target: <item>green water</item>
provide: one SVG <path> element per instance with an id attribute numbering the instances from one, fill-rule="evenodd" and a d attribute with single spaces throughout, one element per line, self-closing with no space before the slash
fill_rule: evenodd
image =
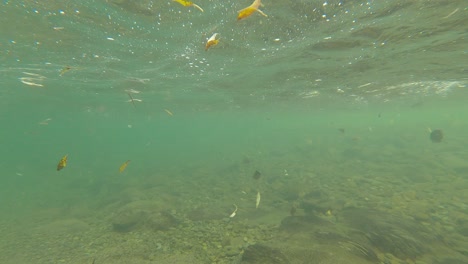
<path id="1" fill-rule="evenodd" d="M 251 3 L 243 1 L 195 1 L 205 12 L 170 1 L 128 0 L 62 1 L 5 1 L 0 4 L 0 172 L 0 263 L 424 263 L 437 264 L 468 263 L 468 159 L 467 52 L 467 1 L 263 1 L 266 18 L 258 13 L 236 22 L 237 11 Z M 219 33 L 219 44 L 205 51 L 205 41 L 214 33 Z M 431 142 L 430 133 L 437 128 L 443 131 L 442 142 Z M 58 161 L 68 153 L 68 166 L 57 172 Z M 126 170 L 119 172 L 120 165 L 129 160 Z M 262 174 L 258 180 L 253 177 L 256 170 Z"/>

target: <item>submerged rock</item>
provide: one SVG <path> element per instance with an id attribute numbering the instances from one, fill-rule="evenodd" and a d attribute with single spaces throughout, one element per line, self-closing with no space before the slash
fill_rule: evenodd
<path id="1" fill-rule="evenodd" d="M 304 245 L 311 244 L 318 248 L 325 245 L 332 247 L 338 247 L 345 250 L 338 255 L 330 256 L 319 250 L 314 253 L 321 258 L 332 263 L 341 259 L 348 259 L 352 257 L 359 259 L 360 263 L 365 263 L 364 260 L 376 263 L 380 260 L 375 252 L 371 247 L 370 243 L 357 236 L 351 236 L 344 232 L 347 228 L 339 228 L 334 224 L 327 220 L 315 215 L 306 215 L 304 216 L 292 216 L 284 218 L 281 223 L 280 229 L 288 234 L 288 236 L 293 236 L 296 242 L 303 241 L 299 244 Z M 336 248 L 332 252 L 337 252 Z M 303 264 L 308 262 L 299 262 Z M 291 257 L 288 253 L 287 257 Z M 336 262 L 340 264 L 344 262 Z"/>
<path id="2" fill-rule="evenodd" d="M 122 211 L 117 214 L 114 218 L 112 222 L 112 226 L 114 231 L 119 232 L 128 232 L 132 230 L 136 227 L 144 222 L 147 216 L 145 212 L 141 211 Z"/>
<path id="3" fill-rule="evenodd" d="M 429 251 L 429 248 L 426 246 L 429 241 L 429 231 L 423 226 L 411 219 L 393 215 L 383 212 L 375 210 L 362 208 L 350 208 L 343 210 L 340 214 L 340 219 L 349 226 L 358 231 L 362 232 L 368 240 L 371 245 L 377 248 L 382 252 L 389 253 L 401 259 L 414 259 Z"/>
<path id="4" fill-rule="evenodd" d="M 339 246 L 347 250 L 341 254 L 359 258 L 363 261 L 374 263 L 379 262 L 379 255 L 375 252 L 384 253 L 388 253 L 400 259 L 416 259 L 422 257 L 430 251 L 431 239 L 432 238 L 431 231 L 410 217 L 398 216 L 386 212 L 373 209 L 350 207 L 337 211 L 336 214 L 330 215 L 319 213 L 324 209 L 310 202 L 306 204 L 305 215 L 301 216 L 290 216 L 283 219 L 280 226 L 280 230 L 285 232 L 286 236 L 297 241 L 302 241 L 301 244 L 311 244 L 334 247 Z M 286 255 L 291 260 L 290 255 Z"/>
<path id="5" fill-rule="evenodd" d="M 174 215 L 167 210 L 157 206 L 155 203 L 146 201 L 138 201 L 129 203 L 124 206 L 117 212 L 112 220 L 112 226 L 114 231 L 119 232 L 128 232 L 138 228 L 144 228 L 158 230 L 166 230 L 179 224 L 179 222 Z"/>
<path id="6" fill-rule="evenodd" d="M 379 263 L 377 256 L 374 255 L 372 259 L 368 257 L 364 258 L 349 249 L 349 244 L 338 243 L 324 244 L 318 243 L 313 239 L 304 239 L 288 236 L 282 239 L 261 244 L 251 245 L 245 249 L 240 264 L 252 263 L 261 264 L 282 264 L 309 263 L 332 264 L 364 264 Z"/>
<path id="7" fill-rule="evenodd" d="M 243 253 L 241 263 L 264 264 L 285 264 L 290 263 L 284 254 L 278 249 L 265 245 L 258 244 L 254 244 L 247 247 Z"/>
<path id="8" fill-rule="evenodd" d="M 156 230 L 167 230 L 178 225 L 179 223 L 178 219 L 172 214 L 168 211 L 160 211 L 154 213 L 149 216 L 146 223 L 149 228 Z"/>
<path id="9" fill-rule="evenodd" d="M 443 137 L 444 135 L 443 136 L 443 131 L 439 129 L 436 129 L 432 131 L 430 135 L 430 138 L 433 143 L 438 143 L 442 142 Z"/>
<path id="10" fill-rule="evenodd" d="M 323 227 L 331 224 L 331 223 L 317 216 L 313 215 L 306 215 L 304 216 L 289 216 L 285 218 L 281 221 L 280 230 L 292 233 L 303 232 L 310 232 L 319 227 L 319 226 Z"/>

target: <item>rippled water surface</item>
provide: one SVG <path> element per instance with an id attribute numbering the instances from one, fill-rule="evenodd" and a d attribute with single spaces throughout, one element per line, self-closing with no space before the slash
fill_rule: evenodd
<path id="1" fill-rule="evenodd" d="M 468 138 L 468 68 L 468 2 L 461 0 L 357 1 L 263 0 L 258 13 L 237 21 L 238 12 L 252 3 L 248 1 L 224 1 L 196 0 L 187 7 L 176 1 L 125 0 L 43 1 L 4 1 L 0 5 L 0 172 L 0 263 L 397 263 L 439 264 L 468 263 Z M 218 43 L 206 49 L 207 40 L 217 32 Z M 59 171 L 56 164 L 67 154 L 67 164 Z"/>

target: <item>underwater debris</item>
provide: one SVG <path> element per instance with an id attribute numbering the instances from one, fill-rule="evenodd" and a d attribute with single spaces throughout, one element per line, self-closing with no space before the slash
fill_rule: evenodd
<path id="1" fill-rule="evenodd" d="M 202 12 L 204 12 L 204 11 L 201 7 L 194 3 L 190 1 L 184 0 L 172 0 L 176 2 L 177 2 L 186 7 L 188 7 L 192 6 L 196 8 Z"/>
<path id="2" fill-rule="evenodd" d="M 252 175 L 253 179 L 258 180 L 261 178 L 261 173 L 257 170 L 256 170 L 253 175 L 253 177 Z"/>
<path id="3" fill-rule="evenodd" d="M 257 193 L 256 200 L 256 209 L 258 209 L 260 203 L 261 197 L 259 190 Z"/>
<path id="4" fill-rule="evenodd" d="M 27 72 L 21 72 L 27 76 L 21 77 L 18 79 L 24 84 L 31 86 L 43 87 L 44 85 L 40 83 L 35 83 L 37 82 L 41 82 L 46 79 L 46 77 L 39 74 Z"/>
<path id="5" fill-rule="evenodd" d="M 434 143 L 438 143 L 442 142 L 443 136 L 443 131 L 439 129 L 437 129 L 433 130 L 430 134 L 430 140 Z"/>
<path id="6" fill-rule="evenodd" d="M 173 116 L 173 114 L 170 110 L 166 109 L 163 110 L 168 114 L 168 115 Z"/>
<path id="7" fill-rule="evenodd" d="M 258 9 L 262 4 L 261 5 L 261 0 L 254 0 L 254 2 L 249 6 L 239 11 L 238 15 L 237 20 L 240 20 L 250 16 L 256 11 L 260 13 L 262 15 L 266 17 L 268 17 L 265 13 Z"/>
<path id="8" fill-rule="evenodd" d="M 130 101 L 133 105 L 136 109 L 135 101 L 134 103 L 134 99 L 129 92 L 128 94 L 127 92 L 128 97 L 129 95 Z"/>
<path id="9" fill-rule="evenodd" d="M 217 39 L 218 33 L 214 33 L 207 41 L 205 47 L 205 51 L 206 51 L 211 47 L 217 45 L 219 43 L 219 39 Z"/>
<path id="10" fill-rule="evenodd" d="M 60 72 L 60 76 L 64 76 L 62 75 L 64 74 L 72 69 L 72 67 L 70 66 L 65 66 Z"/>
<path id="11" fill-rule="evenodd" d="M 43 120 L 37 124 L 42 125 L 47 125 L 50 123 L 48 122 L 52 120 L 52 118 L 48 118 L 44 120 Z"/>
<path id="12" fill-rule="evenodd" d="M 59 171 L 65 167 L 66 167 L 67 163 L 68 154 L 67 154 L 63 156 L 60 160 L 57 166 L 57 171 Z"/>
<path id="13" fill-rule="evenodd" d="M 29 82 L 27 78 L 20 78 L 21 82 L 27 85 L 40 87 L 44 87 L 43 86 L 42 84 L 35 83 L 30 81 Z"/>
<path id="14" fill-rule="evenodd" d="M 130 162 L 132 160 L 128 160 L 124 162 L 119 168 L 119 172 L 122 173 L 126 168 Z"/>
<path id="15" fill-rule="evenodd" d="M 142 79 L 132 78 L 127 79 L 130 81 L 133 81 L 145 84 L 146 82 L 146 80 L 149 81 L 149 79 Z M 125 92 L 128 93 L 133 94 L 137 94 L 141 93 L 141 91 L 133 89 L 134 88 L 129 88 L 131 89 L 126 89 Z M 140 80 L 145 80 L 145 82 L 144 82 Z"/>
<path id="16" fill-rule="evenodd" d="M 235 208 L 235 209 L 231 214 L 229 217 L 231 218 L 235 217 L 237 212 L 238 208 L 236 204 L 233 204 Z"/>

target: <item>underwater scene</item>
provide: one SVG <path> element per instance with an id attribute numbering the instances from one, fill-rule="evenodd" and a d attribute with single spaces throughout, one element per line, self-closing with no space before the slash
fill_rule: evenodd
<path id="1" fill-rule="evenodd" d="M 225 264 L 468 264 L 468 1 L 464 0 L 195 0 L 98 0 L 64 1 L 3 0 L 0 4 L 0 264 L 145 264 L 202 263 Z"/>

